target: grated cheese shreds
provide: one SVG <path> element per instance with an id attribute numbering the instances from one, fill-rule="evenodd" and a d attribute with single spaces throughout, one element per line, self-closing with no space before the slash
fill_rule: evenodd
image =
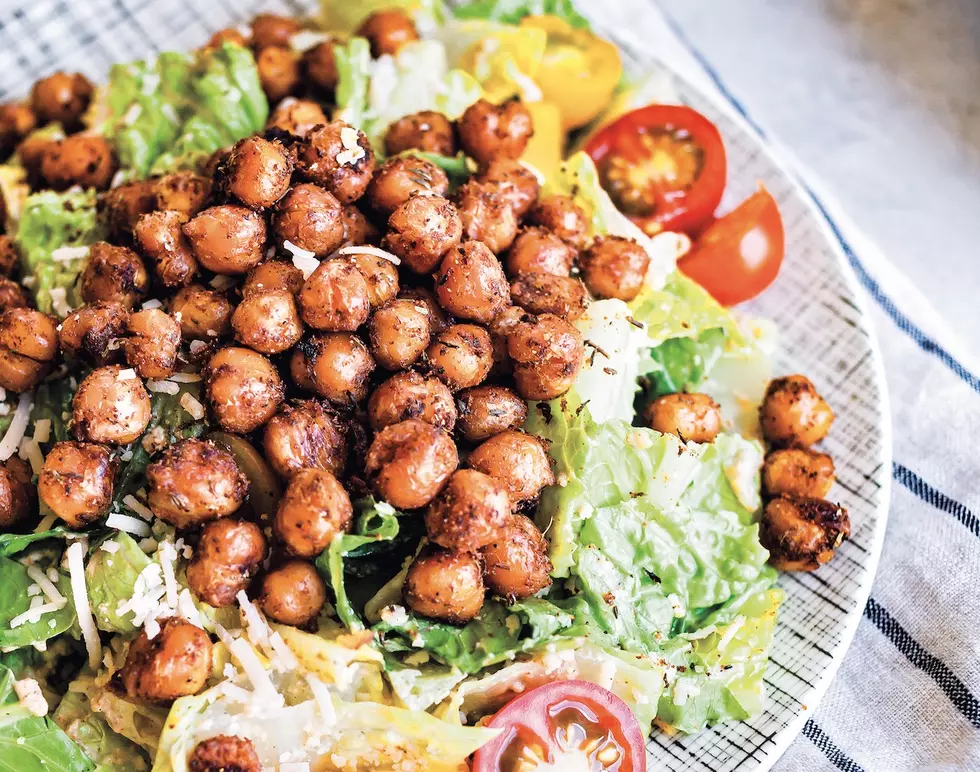
<path id="1" fill-rule="evenodd" d="M 295 267 L 300 270 L 303 275 L 304 279 L 308 279 L 320 264 L 320 261 L 316 258 L 315 253 L 304 249 L 294 244 L 290 240 L 285 240 L 283 244 L 283 248 L 292 254 L 292 262 Z"/>
<path id="2" fill-rule="evenodd" d="M 307 673 L 306 678 L 318 708 L 323 728 L 328 729 L 336 724 L 337 717 L 335 708 L 329 691 L 325 684 L 315 675 Z"/>
<path id="3" fill-rule="evenodd" d="M 21 442 L 18 453 L 19 457 L 24 460 L 28 460 L 32 468 L 33 474 L 40 474 L 44 464 L 44 457 L 40 447 L 36 440 L 25 436 Z"/>
<path id="4" fill-rule="evenodd" d="M 16 452 L 26 432 L 31 410 L 33 406 L 30 394 L 25 392 L 19 396 L 17 408 L 6 433 L 0 443 L 0 461 L 6 461 Z"/>
<path id="5" fill-rule="evenodd" d="M 399 257 L 392 253 L 381 248 L 367 245 L 361 246 L 349 246 L 343 247 L 335 251 L 331 257 L 363 254 L 375 256 L 389 261 L 396 265 L 400 265 L 401 261 Z"/>
<path id="6" fill-rule="evenodd" d="M 34 440 L 39 443 L 44 443 L 49 441 L 51 434 L 51 420 L 47 418 L 36 420 L 33 436 Z"/>
<path id="7" fill-rule="evenodd" d="M 339 166 L 349 165 L 352 166 L 365 157 L 366 153 L 359 143 L 359 134 L 357 130 L 350 127 L 343 127 L 340 132 L 340 138 L 344 149 L 336 155 L 336 160 Z"/>
<path id="8" fill-rule="evenodd" d="M 162 301 L 156 298 L 153 298 L 142 303 L 141 308 L 145 310 L 159 309 L 163 307 Z"/>
<path id="9" fill-rule="evenodd" d="M 146 381 L 146 386 L 149 391 L 156 393 L 164 393 L 170 395 L 175 395 L 179 393 L 180 389 L 179 384 L 166 380 L 159 380 L 151 379 Z"/>
<path id="10" fill-rule="evenodd" d="M 132 494 L 129 494 L 123 498 L 122 502 L 125 506 L 145 520 L 151 520 L 154 516 L 153 512 L 147 506 L 142 503 Z"/>
<path id="11" fill-rule="evenodd" d="M 177 557 L 176 551 L 173 545 L 168 539 L 160 543 L 159 553 L 166 593 L 167 604 L 173 609 L 177 609 L 178 605 L 178 595 L 179 591 L 175 574 L 175 564 Z"/>
<path id="12" fill-rule="evenodd" d="M 119 371 L 117 375 L 117 380 L 122 381 L 135 380 L 137 376 L 135 369 L 131 368 L 127 368 Z"/>
<path id="13" fill-rule="evenodd" d="M 107 518 L 105 522 L 106 526 L 125 532 L 138 537 L 146 537 L 151 534 L 151 530 L 148 524 L 144 520 L 119 513 L 111 513 Z"/>
<path id="14" fill-rule="evenodd" d="M 101 646 L 98 632 L 89 603 L 84 573 L 83 552 L 83 544 L 77 540 L 68 547 L 65 554 L 67 559 L 72 591 L 72 597 L 78 621 L 88 654 L 89 667 L 93 670 L 97 670 L 101 655 Z"/>
<path id="15" fill-rule="evenodd" d="M 202 376 L 197 373 L 174 373 L 166 380 L 176 383 L 193 383 L 202 381 Z"/>
<path id="16" fill-rule="evenodd" d="M 36 533 L 42 533 L 51 529 L 54 525 L 58 518 L 53 512 L 51 512 L 44 516 L 39 522 L 34 531 Z"/>
<path id="17" fill-rule="evenodd" d="M 37 585 L 48 600 L 52 603 L 63 605 L 67 602 L 65 597 L 61 593 L 51 579 L 48 578 L 40 568 L 35 565 L 31 565 L 27 567 L 27 572 L 29 576 Z"/>
<path id="18" fill-rule="evenodd" d="M 34 605 L 26 611 L 11 618 L 9 622 L 9 628 L 14 629 L 28 623 L 36 623 L 45 614 L 57 611 L 64 607 L 64 603 L 44 603 L 42 604 Z"/>
<path id="19" fill-rule="evenodd" d="M 57 287 L 49 290 L 49 294 L 52 304 L 52 309 L 58 316 L 63 318 L 69 316 L 74 310 L 67 300 L 67 292 L 65 288 Z"/>
<path id="20" fill-rule="evenodd" d="M 60 262 L 68 262 L 88 257 L 90 246 L 67 246 L 58 248 L 52 251 L 50 256 L 53 261 Z"/>
<path id="21" fill-rule="evenodd" d="M 30 678 L 14 681 L 13 688 L 20 704 L 36 717 L 42 717 L 46 715 L 48 711 L 48 704 L 38 683 L 35 679 Z"/>
<path id="22" fill-rule="evenodd" d="M 295 656 L 291 650 L 278 632 L 274 631 L 269 635 L 269 642 L 272 649 L 277 655 L 283 667 L 287 670 L 294 670 L 299 667 L 299 663 Z"/>
<path id="23" fill-rule="evenodd" d="M 281 701 L 281 697 L 278 693 L 269 676 L 255 652 L 245 639 L 239 638 L 234 640 L 229 648 L 232 655 L 238 660 L 253 686 L 260 699 L 273 701 L 277 703 Z"/>
<path id="24" fill-rule="evenodd" d="M 185 392 L 180 399 L 179 404 L 190 416 L 196 420 L 200 420 L 204 418 L 205 412 L 203 405 L 188 392 Z"/>
<path id="25" fill-rule="evenodd" d="M 250 640 L 257 645 L 268 643 L 270 630 L 267 624 L 260 613 L 251 602 L 243 589 L 236 594 L 236 598 L 244 615 L 248 630 L 248 635 Z"/>

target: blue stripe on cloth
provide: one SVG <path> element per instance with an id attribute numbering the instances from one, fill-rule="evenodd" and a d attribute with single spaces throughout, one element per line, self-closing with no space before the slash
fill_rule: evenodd
<path id="1" fill-rule="evenodd" d="M 893 466 L 893 477 L 901 484 L 921 500 L 954 517 L 976 536 L 980 537 L 980 519 L 964 505 L 948 496 L 930 485 L 909 469 L 894 461 Z"/>
<path id="2" fill-rule="evenodd" d="M 812 718 L 805 723 L 801 733 L 810 740 L 827 758 L 835 767 L 843 772 L 865 772 L 863 767 L 858 764 L 844 753 L 840 749 Z"/>
<path id="3" fill-rule="evenodd" d="M 931 677 L 961 714 L 976 728 L 980 728 L 980 702 L 951 670 L 948 666 L 920 645 L 891 615 L 888 611 L 872 597 L 868 601 L 864 614 L 906 658 L 913 665 Z"/>
<path id="4" fill-rule="evenodd" d="M 923 351 L 936 357 L 976 392 L 980 394 L 980 379 L 912 321 L 884 292 L 859 259 L 820 199 L 803 181 L 799 181 L 830 227 L 862 285 L 875 301 L 901 330 L 912 339 Z M 678 24 L 665 11 L 660 10 L 669 27 L 700 64 L 720 92 L 740 115 L 763 139 L 767 139 L 766 132 L 754 120 L 743 105 L 728 89 L 721 77 L 704 56 L 686 36 Z"/>

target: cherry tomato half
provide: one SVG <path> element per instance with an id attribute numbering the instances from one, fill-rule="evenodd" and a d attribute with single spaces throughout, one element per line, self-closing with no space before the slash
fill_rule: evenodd
<path id="1" fill-rule="evenodd" d="M 489 721 L 488 726 L 502 730 L 499 736 L 478 750 L 474 757 L 473 772 L 510 772 L 517 770 L 532 772 L 538 768 L 550 770 L 607 770 L 611 772 L 646 772 L 646 760 L 644 739 L 638 723 L 627 705 L 610 691 L 585 680 L 554 681 L 528 691 L 507 704 Z"/>
<path id="2" fill-rule="evenodd" d="M 665 229 L 690 233 L 711 216 L 721 200 L 726 181 L 726 156 L 721 136 L 714 124 L 698 112 L 685 105 L 652 105 L 629 112 L 598 131 L 586 144 L 585 149 L 597 166 L 601 183 L 617 207 L 651 236 Z"/>
<path id="3" fill-rule="evenodd" d="M 678 267 L 684 274 L 698 282 L 717 300 L 727 307 L 745 301 L 759 294 L 775 280 L 784 257 L 785 245 L 784 229 L 779 209 L 771 194 L 761 186 L 759 190 L 747 198 L 735 209 L 710 225 L 697 240 L 688 254 L 679 261 Z"/>

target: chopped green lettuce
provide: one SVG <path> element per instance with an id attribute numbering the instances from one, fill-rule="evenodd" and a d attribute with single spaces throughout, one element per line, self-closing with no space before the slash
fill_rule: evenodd
<path id="1" fill-rule="evenodd" d="M 120 531 L 111 541 L 119 546 L 112 552 L 100 548 L 93 551 L 85 568 L 86 581 L 90 605 L 98 627 L 106 632 L 125 633 L 135 633 L 137 629 L 133 622 L 131 610 L 119 615 L 117 610 L 121 603 L 131 598 L 139 575 L 152 562 L 129 535 Z"/>
<path id="2" fill-rule="evenodd" d="M 65 599 L 65 604 L 60 608 L 43 614 L 36 618 L 30 618 L 15 627 L 11 627 L 11 621 L 22 621 L 17 618 L 29 611 L 34 600 L 27 590 L 36 583 L 29 575 L 27 566 L 8 557 L 0 557 L 0 648 L 9 649 L 32 645 L 41 646 L 48 640 L 72 629 L 76 619 L 68 576 L 57 569 L 54 584 Z M 53 567 L 50 560 L 37 559 L 37 567 L 46 572 Z M 43 604 L 48 602 L 43 596 L 39 596 Z"/>
<path id="3" fill-rule="evenodd" d="M 519 24 L 524 17 L 534 15 L 550 15 L 557 16 L 576 28 L 590 29 L 590 22 L 577 11 L 572 0 L 470 0 L 454 7 L 453 12 L 457 19 L 479 19 L 509 24 Z"/>
<path id="4" fill-rule="evenodd" d="M 141 747 L 112 730 L 103 716 L 93 710 L 86 692 L 72 683 L 52 717 L 54 721 L 84 752 L 97 766 L 97 772 L 147 772 L 150 768 L 149 759 Z"/>

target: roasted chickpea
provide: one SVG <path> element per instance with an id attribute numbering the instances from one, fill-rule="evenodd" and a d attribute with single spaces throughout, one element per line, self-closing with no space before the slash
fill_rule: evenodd
<path id="1" fill-rule="evenodd" d="M 552 232 L 577 250 L 584 250 L 589 242 L 588 221 L 584 211 L 570 196 L 554 194 L 538 199 L 529 210 L 528 219 L 532 224 Z"/>
<path id="2" fill-rule="evenodd" d="M 242 737 L 226 735 L 217 735 L 199 742 L 195 747 L 188 762 L 189 772 L 262 772 L 262 765 L 251 741 Z"/>
<path id="3" fill-rule="evenodd" d="M 507 490 L 502 483 L 487 475 L 473 469 L 461 469 L 453 473 L 440 493 L 429 506 L 426 512 L 425 520 L 428 536 L 431 541 L 445 548 L 465 552 L 474 552 L 494 541 L 508 522 L 511 515 L 511 508 Z"/>
<path id="4" fill-rule="evenodd" d="M 41 175 L 50 187 L 56 190 L 65 190 L 75 185 L 103 190 L 108 187 L 118 167 L 111 143 L 103 137 L 84 135 L 73 135 L 58 141 L 48 147 L 41 161 Z"/>
<path id="5" fill-rule="evenodd" d="M 375 312 L 371 318 L 369 326 L 370 348 L 375 361 L 383 367 L 390 370 L 397 370 L 406 368 L 418 360 L 426 350 L 430 340 L 430 331 L 427 309 L 424 305 L 408 299 L 395 299 Z"/>
<path id="6" fill-rule="evenodd" d="M 444 382 L 454 391 L 475 386 L 483 382 L 489 374 L 493 365 L 493 345 L 489 334 L 483 327 L 467 324 L 452 325 L 436 336 L 426 352 L 426 357 L 432 374 Z"/>
<path id="7" fill-rule="evenodd" d="M 208 522 L 202 529 L 199 542 L 192 559 L 187 567 L 186 576 L 189 587 L 200 600 L 216 608 L 223 608 L 233 604 L 239 592 L 245 590 L 266 556 L 268 549 L 266 539 L 259 527 L 251 522 L 229 518 Z"/>
<path id="8" fill-rule="evenodd" d="M 343 331 L 352 332 L 367 321 L 370 311 L 370 298 L 368 286 L 363 276 L 353 264 L 346 260 L 329 260 L 321 263 L 306 280 L 298 298 L 303 321 L 314 329 L 334 332 Z"/>
<path id="9" fill-rule="evenodd" d="M 294 296 L 286 290 L 274 290 L 269 292 L 251 294 L 243 299 L 232 315 L 231 322 L 237 341 L 263 354 L 277 354 L 292 348 L 302 338 L 303 330 Z"/>
<path id="10" fill-rule="evenodd" d="M 512 373 L 513 365 L 508 352 L 508 336 L 516 325 L 528 315 L 520 306 L 512 305 L 504 308 L 494 319 L 490 325 L 494 364 L 491 372 L 498 375 L 507 375 Z"/>
<path id="11" fill-rule="evenodd" d="M 221 350 L 212 357 L 204 371 L 207 399 L 217 421 L 227 432 L 248 433 L 263 425 L 276 413 L 284 398 L 284 387 L 278 372 L 269 360 L 261 354 L 246 348 L 230 347 Z"/>
<path id="12" fill-rule="evenodd" d="M 290 554 L 310 558 L 319 555 L 331 542 L 335 536 L 349 528 L 353 515 L 352 505 L 344 488 L 329 471 L 309 468 L 301 470 L 292 476 L 280 503 L 274 519 L 273 528 L 278 539 L 283 543 Z"/>
<path id="13" fill-rule="evenodd" d="M 519 219 L 523 218 L 537 198 L 540 190 L 540 184 L 534 172 L 517 160 L 504 157 L 496 157 L 477 175 L 477 180 L 495 188 L 497 193 L 508 201 Z"/>
<path id="14" fill-rule="evenodd" d="M 343 246 L 352 246 L 375 245 L 379 244 L 381 240 L 381 232 L 355 204 L 348 204 L 343 207 L 344 239 Z"/>
<path id="15" fill-rule="evenodd" d="M 81 296 L 86 303 L 93 303 L 101 301 L 116 301 L 131 310 L 135 305 L 149 291 L 149 278 L 143 263 L 139 256 L 132 250 L 125 247 L 111 245 L 105 242 L 98 242 L 90 248 L 88 259 L 80 278 Z"/>
<path id="16" fill-rule="evenodd" d="M 425 377 L 414 371 L 405 371 L 396 374 L 378 386 L 372 393 L 368 402 L 368 418 L 371 428 L 376 431 L 411 418 L 418 418 L 449 433 L 453 430 L 457 415 L 451 392 L 445 384 L 433 377 Z"/>
<path id="17" fill-rule="evenodd" d="M 429 290 L 422 287 L 412 287 L 408 288 L 403 288 L 398 297 L 412 300 L 425 305 L 427 309 L 430 323 L 430 328 L 433 333 L 443 332 L 449 325 L 449 321 L 442 309 L 439 305 L 433 293 Z"/>
<path id="18" fill-rule="evenodd" d="M 125 665 L 119 672 L 120 680 L 129 699 L 157 703 L 168 703 L 181 697 L 195 694 L 204 688 L 211 671 L 212 655 L 212 644 L 208 635 L 203 629 L 176 617 L 171 617 L 161 622 L 159 633 L 151 639 L 143 629 L 130 645 Z"/>
<path id="19" fill-rule="evenodd" d="M 197 164 L 197 170 L 207 178 L 212 179 L 216 176 L 220 176 L 221 170 L 231 153 L 231 147 L 223 147 L 216 150 L 204 161 Z"/>
<path id="20" fill-rule="evenodd" d="M 100 196 L 97 203 L 99 217 L 113 242 L 131 243 L 134 236 L 134 229 L 140 217 L 156 209 L 156 193 L 154 180 L 142 180 L 118 186 L 107 191 Z"/>
<path id="21" fill-rule="evenodd" d="M 150 212 L 140 217 L 134 228 L 135 240 L 142 253 L 151 261 L 158 279 L 167 288 L 187 286 L 198 274 L 198 265 L 189 242 L 183 233 L 184 217 L 180 212 L 172 210 Z"/>
<path id="22" fill-rule="evenodd" d="M 769 385 L 760 412 L 760 420 L 765 437 L 774 447 L 809 447 L 824 438 L 829 431 L 835 417 L 832 409 L 817 391 L 813 383 L 803 375 L 792 375 L 773 380 Z"/>
<path id="23" fill-rule="evenodd" d="M 19 264 L 19 256 L 15 240 L 12 236 L 8 235 L 0 234 L 0 275 L 6 276 L 10 276 L 14 270 Z M 4 218 L 2 210 L 0 211 L 0 225 L 2 227 Z M 3 198 L 2 193 L 0 193 L 0 210 L 2 209 L 2 202 Z"/>
<path id="24" fill-rule="evenodd" d="M 0 387 L 15 392 L 23 392 L 32 389 L 50 370 L 58 351 L 59 336 L 55 321 L 50 317 L 35 310 L 24 308 L 11 308 L 0 314 Z"/>
<path id="25" fill-rule="evenodd" d="M 290 48 L 283 46 L 268 46 L 260 50 L 256 56 L 256 66 L 262 88 L 270 103 L 275 103 L 294 92 L 300 84 L 300 63 L 296 55 Z"/>
<path id="26" fill-rule="evenodd" d="M 166 379 L 175 372 L 181 339 L 181 328 L 175 319 L 160 309 L 145 309 L 130 315 L 128 327 L 130 337 L 125 341 L 124 346 L 127 361 L 136 371 L 141 378 L 154 379 Z"/>
<path id="27" fill-rule="evenodd" d="M 548 313 L 537 316 L 530 315 L 515 325 L 508 337 L 508 354 L 513 362 L 514 377 L 518 393 L 530 400 L 550 400 L 562 395 L 571 387 L 581 367 L 584 355 L 584 343 L 580 332 L 568 322 L 553 314 Z"/>
<path id="28" fill-rule="evenodd" d="M 485 593 L 480 560 L 473 554 L 450 551 L 435 547 L 428 547 L 416 556 L 408 570 L 403 592 L 405 601 L 412 610 L 421 615 L 459 625 L 465 624 L 476 616 L 482 607 Z"/>
<path id="29" fill-rule="evenodd" d="M 789 448 L 771 451 L 766 457 L 762 475 L 763 490 L 766 495 L 774 498 L 782 495 L 811 498 L 823 498 L 828 494 L 835 480 L 835 469 L 833 460 L 829 455 L 806 449 Z"/>
<path id="30" fill-rule="evenodd" d="M 186 438 L 170 445 L 158 460 L 148 465 L 146 470 L 149 507 L 157 517 L 179 528 L 188 528 L 232 514 L 243 505 L 249 490 L 249 479 L 241 472 L 233 454 L 212 442 Z"/>
<path id="31" fill-rule="evenodd" d="M 326 601 L 326 587 L 315 567 L 309 562 L 297 559 L 288 561 L 279 567 L 270 571 L 262 578 L 258 603 L 265 614 L 272 620 L 286 625 L 301 626 L 311 622 L 320 612 Z"/>
<path id="32" fill-rule="evenodd" d="M 530 519 L 522 515 L 514 515 L 491 543 L 482 550 L 485 583 L 490 591 L 511 603 L 528 598 L 551 584 L 550 574 L 553 567 L 548 557 L 548 542 Z"/>
<path id="33" fill-rule="evenodd" d="M 80 128 L 82 117 L 89 105 L 94 89 L 90 81 L 83 74 L 59 71 L 36 82 L 31 90 L 31 107 L 41 123 L 58 122 L 69 132 Z"/>
<path id="34" fill-rule="evenodd" d="M 271 46 L 288 46 L 292 36 L 299 32 L 301 28 L 297 19 L 290 17 L 267 13 L 261 13 L 254 17 L 251 23 L 251 43 L 254 48 L 261 49 Z"/>
<path id="35" fill-rule="evenodd" d="M 350 262 L 354 265 L 364 278 L 368 287 L 369 300 L 372 310 L 376 310 L 394 300 L 398 293 L 400 284 L 397 267 L 388 259 L 371 254 L 354 254 L 349 257 Z M 428 310 L 426 306 L 426 315 Z"/>
<path id="36" fill-rule="evenodd" d="M 435 278 L 435 292 L 440 305 L 451 314 L 457 317 L 485 323 L 490 323 L 509 302 L 509 287 L 502 266 L 490 250 L 480 242 L 471 241 L 452 248 L 445 255 Z"/>
<path id="37" fill-rule="evenodd" d="M 210 195 L 212 183 L 210 178 L 201 176 L 187 171 L 165 175 L 154 181 L 153 187 L 156 195 L 155 209 L 175 211 L 188 218 L 192 217 L 202 210 Z"/>
<path id="38" fill-rule="evenodd" d="M 308 399 L 291 406 L 286 406 L 269 421 L 265 428 L 263 445 L 265 458 L 275 471 L 283 477 L 289 478 L 304 469 L 321 469 L 339 476 L 344 468 L 348 451 L 348 444 L 341 422 L 316 401 Z"/>
<path id="39" fill-rule="evenodd" d="M 521 232 L 513 243 L 506 257 L 506 268 L 511 277 L 523 274 L 547 274 L 565 277 L 569 276 L 577 254 L 573 248 L 554 233 L 544 228 L 532 227 Z"/>
<path id="40" fill-rule="evenodd" d="M 227 193 L 241 201 L 246 207 L 259 210 L 271 207 L 284 196 L 289 188 L 292 171 L 292 161 L 285 148 L 280 142 L 252 136 L 236 142 L 224 167 L 224 187 Z"/>
<path id="41" fill-rule="evenodd" d="M 848 514 L 844 508 L 823 499 L 782 497 L 771 500 L 765 507 L 760 525 L 759 541 L 770 553 L 769 561 L 775 568 L 785 571 L 813 571 L 832 558 L 837 547 L 850 536 L 850 522 Z"/>
<path id="42" fill-rule="evenodd" d="M 591 246 L 582 256 L 582 271 L 584 280 L 591 293 L 600 298 L 615 298 L 626 301 L 631 301 L 639 294 L 643 287 L 650 261 L 649 255 L 640 245 L 630 239 L 614 236 L 598 237 Z"/>
<path id="43" fill-rule="evenodd" d="M 497 194 L 495 187 L 474 181 L 463 184 L 454 197 L 463 228 L 463 239 L 479 241 L 486 245 L 494 254 L 498 254 L 509 248 L 517 235 L 518 225 L 517 216 L 507 199 Z"/>
<path id="44" fill-rule="evenodd" d="M 106 514 L 112 501 L 114 481 L 118 463 L 105 445 L 83 442 L 57 442 L 51 449 L 38 476 L 37 491 L 40 498 L 53 512 L 71 528 L 80 528 Z"/>
<path id="45" fill-rule="evenodd" d="M 535 499 L 543 488 L 554 484 L 555 480 L 543 442 L 538 437 L 517 431 L 506 431 L 489 438 L 472 451 L 468 459 L 469 466 L 496 478 L 504 484 L 513 503 L 529 501 Z"/>
<path id="46" fill-rule="evenodd" d="M 510 286 L 511 299 L 514 303 L 532 314 L 553 314 L 570 321 L 578 319 L 586 311 L 589 296 L 585 285 L 577 278 L 538 273 L 520 275 Z"/>
<path id="47" fill-rule="evenodd" d="M 426 159 L 416 156 L 398 156 L 389 159 L 376 171 L 367 190 L 367 199 L 376 211 L 386 216 L 391 214 L 414 195 L 427 194 L 445 196 L 449 187 L 448 177 L 443 170 Z"/>
<path id="48" fill-rule="evenodd" d="M 248 42 L 244 35 L 238 30 L 234 28 L 225 28 L 215 32 L 204 46 L 205 49 L 212 49 L 221 47 L 225 43 L 230 43 L 247 48 Z"/>
<path id="49" fill-rule="evenodd" d="M 218 205 L 203 210 L 183 226 L 183 233 L 188 238 L 193 253 L 199 263 L 207 269 L 220 274 L 244 274 L 263 260 L 266 237 L 266 224 L 261 215 L 241 206 L 231 205 Z"/>
<path id="50" fill-rule="evenodd" d="M 16 526 L 26 520 L 37 511 L 37 490 L 32 483 L 33 472 L 28 464 L 15 455 L 0 464 L 0 526 L 6 531 L 13 531 Z"/>
<path id="51" fill-rule="evenodd" d="M 302 65 L 307 81 L 323 92 L 330 94 L 335 91 L 339 78 L 333 40 L 326 40 L 306 50 L 302 56 Z M 321 123 L 328 123 L 324 119 Z"/>
<path id="52" fill-rule="evenodd" d="M 363 133 L 339 120 L 312 129 L 298 146 L 297 170 L 310 181 L 320 185 L 330 192 L 343 204 L 350 204 L 363 196 L 368 187 L 375 169 L 375 157 L 369 141 Z"/>
<path id="53" fill-rule="evenodd" d="M 314 392 L 335 404 L 343 406 L 353 406 L 367 396 L 370 376 L 375 367 L 375 363 L 363 341 L 357 336 L 344 333 L 329 333 L 310 336 L 299 343 L 294 350 L 290 362 L 290 372 L 297 385 Z"/>
<path id="54" fill-rule="evenodd" d="M 375 59 L 386 54 L 393 55 L 397 54 L 401 47 L 407 43 L 418 40 L 419 36 L 413 21 L 402 9 L 393 8 L 374 12 L 366 18 L 357 31 L 357 35 L 369 39 L 372 55 Z"/>
<path id="55" fill-rule="evenodd" d="M 25 138 L 17 147 L 15 151 L 27 173 L 27 178 L 32 188 L 37 189 L 45 186 L 41 170 L 44 159 L 57 145 L 58 140 L 50 138 L 43 133 L 35 133 Z"/>
<path id="56" fill-rule="evenodd" d="M 648 426 L 661 433 L 675 435 L 685 442 L 712 443 L 722 428 L 722 419 L 719 405 L 708 395 L 699 393 L 674 393 L 658 397 L 643 412 Z"/>
<path id="57" fill-rule="evenodd" d="M 394 507 L 401 509 L 415 509 L 426 505 L 437 495 L 458 464 L 457 449 L 448 434 L 435 426 L 418 419 L 409 419 L 386 427 L 375 436 L 366 456 L 365 471 L 376 493 Z"/>
<path id="58" fill-rule="evenodd" d="M 333 195 L 317 185 L 306 183 L 294 186 L 280 203 L 273 227 L 278 238 L 291 243 L 297 247 L 312 252 L 321 258 L 330 254 L 340 247 L 345 238 L 345 225 L 343 208 Z"/>
<path id="59" fill-rule="evenodd" d="M 171 316 L 178 318 L 183 337 L 188 340 L 215 340 L 231 331 L 232 307 L 227 298 L 221 293 L 195 284 L 181 289 L 171 300 L 170 305 Z"/>
<path id="60" fill-rule="evenodd" d="M 0 277 L 0 313 L 11 308 L 25 308 L 30 307 L 31 303 L 24 289 L 17 283 L 5 277 Z"/>
<path id="61" fill-rule="evenodd" d="M 533 124 L 530 112 L 524 104 L 515 99 L 498 106 L 482 98 L 467 108 L 458 122 L 458 128 L 460 144 L 464 152 L 482 166 L 488 165 L 497 158 L 517 159 L 522 155 L 533 132 Z"/>
<path id="62" fill-rule="evenodd" d="M 243 297 L 274 291 L 285 291 L 294 296 L 298 294 L 305 281 L 302 271 L 289 261 L 281 260 L 267 260 L 251 270 L 247 276 L 241 288 Z"/>
<path id="63" fill-rule="evenodd" d="M 72 433 L 76 439 L 109 444 L 125 445 L 133 442 L 140 437 L 148 425 L 151 417 L 151 404 L 149 395 L 143 383 L 132 370 L 125 370 L 115 364 L 96 369 L 83 379 L 72 401 Z"/>
<path id="64" fill-rule="evenodd" d="M 447 117 L 439 112 L 427 110 L 398 119 L 389 126 L 385 139 L 385 147 L 387 155 L 394 156 L 409 150 L 416 150 L 433 153 L 444 156 L 455 156 L 457 152 L 454 127 Z"/>
<path id="65" fill-rule="evenodd" d="M 18 143 L 34 130 L 37 124 L 37 117 L 32 109 L 25 103 L 5 103 L 0 105 L 0 152 L 5 156 L 12 152 Z"/>
<path id="66" fill-rule="evenodd" d="M 279 129 L 300 138 L 305 138 L 313 128 L 327 124 L 329 121 L 319 104 L 311 100 L 288 97 L 279 102 L 273 111 L 266 125 L 266 129 Z"/>
<path id="67" fill-rule="evenodd" d="M 439 264 L 446 252 L 459 244 L 462 233 L 462 224 L 455 206 L 440 195 L 414 195 L 398 207 L 389 218 L 389 230 L 383 241 L 383 246 L 401 258 L 407 268 L 418 274 L 431 273 Z"/>
<path id="68" fill-rule="evenodd" d="M 461 391 L 457 397 L 459 434 L 466 440 L 478 442 L 505 431 L 519 428 L 527 418 L 528 412 L 527 403 L 512 390 L 502 386 L 480 386 Z"/>
<path id="69" fill-rule="evenodd" d="M 121 353 L 121 343 L 128 330 L 129 312 L 120 303 L 108 302 L 83 306 L 71 314 L 63 321 L 60 336 L 61 349 L 66 354 L 78 360 L 101 366 L 116 361 Z"/>

